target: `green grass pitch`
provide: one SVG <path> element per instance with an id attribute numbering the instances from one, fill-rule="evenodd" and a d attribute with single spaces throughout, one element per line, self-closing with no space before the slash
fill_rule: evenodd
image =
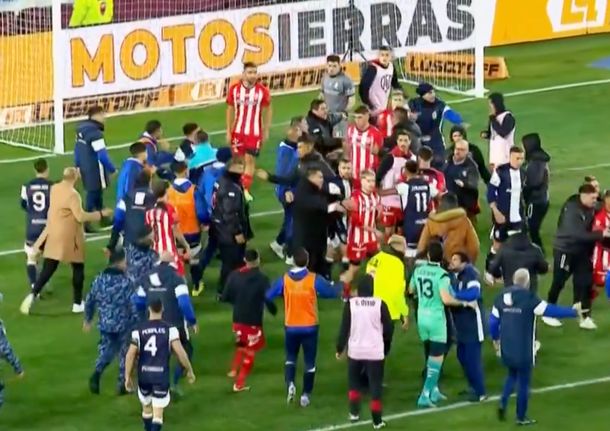
<path id="1" fill-rule="evenodd" d="M 54 292 L 50 298 L 37 304 L 31 317 L 22 317 L 17 308 L 27 290 L 23 253 L 9 253 L 22 247 L 24 220 L 18 204 L 20 185 L 31 178 L 31 162 L 0 164 L 2 211 L 0 233 L 0 290 L 6 298 L 0 309 L 14 347 L 27 370 L 24 381 L 15 381 L 9 368 L 3 365 L 0 374 L 6 381 L 6 401 L 0 412 L 0 431 L 65 431 L 140 430 L 139 403 L 133 396 L 119 398 L 114 395 L 116 366 L 111 366 L 102 381 L 102 395 L 90 396 L 86 385 L 96 357 L 96 332 L 86 335 L 81 332 L 81 317 L 70 315 L 71 290 L 69 268 L 61 268 L 52 281 Z M 334 345 L 342 304 L 338 301 L 320 301 L 321 329 L 316 384 L 311 407 L 304 409 L 285 405 L 283 378 L 283 315 L 265 318 L 268 347 L 258 355 L 250 381 L 252 392 L 234 395 L 225 374 L 233 351 L 229 307 L 217 304 L 213 298 L 218 271 L 217 263 L 206 272 L 207 291 L 205 297 L 193 299 L 202 330 L 195 339 L 194 367 L 199 379 L 194 386 L 186 388 L 186 397 L 167 409 L 165 429 L 178 431 L 205 430 L 290 430 L 330 429 L 330 425 L 346 425 L 346 364 L 334 359 Z M 574 192 L 585 174 L 597 175 L 603 186 L 610 186 L 608 151 L 610 85 L 602 84 L 510 96 L 506 102 L 517 118 L 517 135 L 538 131 L 552 157 L 551 209 L 544 225 L 544 237 L 549 250 L 559 207 L 568 195 Z M 610 71 L 589 68 L 592 62 L 608 55 L 608 36 L 604 35 L 543 43 L 491 49 L 489 54 L 506 56 L 511 75 L 510 80 L 489 83 L 490 89 L 507 93 L 573 83 L 610 78 Z M 539 335 L 543 345 L 534 374 L 535 389 L 609 376 L 610 350 L 610 314 L 605 298 L 595 302 L 595 317 L 600 327 L 597 332 L 582 332 L 573 321 L 558 329 L 540 328 Z M 570 431 L 585 426 L 589 431 L 607 431 L 610 418 L 608 410 L 608 381 L 579 386 L 558 388 L 533 395 L 529 414 L 540 422 L 536 429 Z M 420 386 L 422 352 L 413 327 L 408 333 L 398 332 L 386 369 L 385 411 L 388 416 L 413 411 Z M 167 136 L 178 136 L 182 122 L 195 121 L 210 131 L 223 129 L 225 107 L 221 106 L 135 115 L 109 119 L 106 137 L 109 145 L 128 143 L 137 137 L 146 120 L 155 117 L 163 122 Z M 514 428 L 512 422 L 502 426 L 495 422 L 495 402 L 480 405 L 463 406 L 420 415 L 399 415 L 389 422 L 390 429 L 401 429 L 471 431 Z M 253 219 L 256 236 L 252 244 L 262 251 L 264 271 L 273 278 L 286 269 L 267 248 L 280 226 L 279 214 L 266 214 Z M 274 123 L 281 123 L 304 111 L 314 93 L 274 97 Z M 478 131 L 484 129 L 488 110 L 485 99 L 453 105 L 471 125 L 471 140 L 479 144 Z M 466 384 L 453 353 L 448 359 L 443 386 L 452 404 L 459 401 L 457 394 Z M 490 395 L 499 393 L 504 373 L 487 342 L 484 363 Z M 279 209 L 269 185 L 255 183 L 253 213 L 270 212 Z M 88 242 L 86 273 L 87 284 L 103 266 L 102 241 Z M 282 137 L 283 126 L 274 127 L 259 164 L 272 169 L 276 145 Z M 479 231 L 484 255 L 488 245 L 488 212 L 480 217 Z M 53 178 L 57 178 L 62 168 L 71 162 L 70 156 L 49 159 Z M 29 151 L 3 146 L 0 150 L 1 159 L 31 156 Z M 127 151 L 110 152 L 117 165 Z M 564 303 L 572 301 L 570 284 L 561 298 Z M 486 288 L 485 297 L 488 304 L 498 288 Z M 541 282 L 543 294 L 549 288 L 550 276 Z M 108 192 L 105 202 L 113 203 L 113 192 Z M 66 134 L 72 137 L 74 124 L 69 124 Z M 220 143 L 224 134 L 213 137 Z M 449 102 L 457 97 L 444 95 Z"/>

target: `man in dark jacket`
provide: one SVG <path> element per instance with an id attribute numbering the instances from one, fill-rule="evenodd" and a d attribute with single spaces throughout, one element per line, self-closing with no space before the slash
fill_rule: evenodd
<path id="1" fill-rule="evenodd" d="M 313 138 L 315 145 L 315 149 L 324 156 L 333 151 L 341 148 L 341 140 L 334 138 L 333 133 L 333 127 L 348 117 L 343 113 L 329 113 L 326 103 L 322 100 L 316 99 L 311 102 L 309 111 L 306 118 L 309 134 Z"/>
<path id="2" fill-rule="evenodd" d="M 329 218 L 328 213 L 337 210 L 342 211 L 343 207 L 339 205 L 329 208 L 330 203 L 329 196 L 324 189 L 324 177 L 322 171 L 317 167 L 308 168 L 305 176 L 299 180 L 294 193 L 294 204 L 293 250 L 302 247 L 309 253 L 309 264 L 308 268 L 312 271 L 330 279 L 330 268 L 325 258 L 326 254 Z"/>
<path id="3" fill-rule="evenodd" d="M 469 142 L 469 155 L 477 165 L 480 177 L 485 184 L 487 184 L 491 178 L 491 174 L 488 169 L 482 151 L 476 144 Z M 467 131 L 462 125 L 454 125 L 450 130 L 450 140 L 451 144 L 447 149 L 447 157 L 448 159 L 452 157 L 454 153 L 455 143 L 462 140 L 468 140 Z"/>
<path id="4" fill-rule="evenodd" d="M 246 165 L 241 157 L 234 157 L 228 162 L 226 172 L 219 178 L 214 187 L 214 201 L 211 219 L 213 233 L 217 241 L 221 260 L 220 283 L 218 287 L 219 295 L 222 291 L 226 280 L 230 272 L 242 266 L 246 243 L 253 235 L 250 224 L 248 210 L 244 192 L 240 181 Z"/>
<path id="5" fill-rule="evenodd" d="M 526 219 L 529 233 L 533 242 L 539 246 L 544 251 L 540 234 L 541 226 L 549 208 L 549 194 L 548 190 L 549 182 L 549 171 L 548 164 L 550 160 L 550 156 L 542 149 L 540 137 L 536 132 L 523 136 L 522 141 L 525 152 L 526 165 L 525 172 L 525 178 L 523 190 L 523 196 L 526 207 Z"/>
<path id="6" fill-rule="evenodd" d="M 594 186 L 590 184 L 582 184 L 578 190 L 578 194 L 570 197 L 563 206 L 560 212 L 557 228 L 553 245 L 553 279 L 547 302 L 551 304 L 556 304 L 560 293 L 569 277 L 573 275 L 574 295 L 574 303 L 581 303 L 584 318 L 579 325 L 583 329 L 596 329 L 596 325 L 590 317 L 591 299 L 591 291 L 593 284 L 592 251 L 596 242 L 610 237 L 610 230 L 598 231 L 591 231 L 595 213 L 594 209 L 598 194 Z M 544 323 L 550 326 L 557 327 L 561 326 L 561 321 L 551 318 L 543 318 Z"/>
<path id="7" fill-rule="evenodd" d="M 233 361 L 228 376 L 235 379 L 233 387 L 233 392 L 249 391 L 249 387 L 244 384 L 253 366 L 256 353 L 265 346 L 265 339 L 263 331 L 263 313 L 265 305 L 272 316 L 278 312 L 274 302 L 265 298 L 265 294 L 271 285 L 268 277 L 260 271 L 260 257 L 257 250 L 250 249 L 245 252 L 245 266 L 232 272 L 229 276 L 221 298 L 222 302 L 227 302 L 233 305 L 233 331 L 236 338 L 236 349 Z"/>
<path id="8" fill-rule="evenodd" d="M 297 150 L 299 161 L 295 168 L 291 172 L 287 172 L 282 176 L 275 175 L 262 169 L 257 169 L 256 174 L 259 179 L 276 184 L 295 187 L 298 182 L 301 178 L 305 177 L 308 170 L 313 168 L 321 170 L 326 181 L 330 181 L 336 177 L 335 173 L 320 153 L 315 150 L 314 141 L 308 136 L 302 136 L 298 141 L 297 146 Z"/>
<path id="9" fill-rule="evenodd" d="M 528 270 L 530 275 L 530 288 L 532 292 L 537 293 L 538 283 L 538 274 L 545 274 L 549 271 L 549 266 L 539 246 L 531 242 L 526 232 L 509 232 L 509 236 L 507 240 L 499 250 L 491 261 L 489 269 L 491 274 L 496 278 L 503 278 L 505 287 L 512 285 L 513 276 L 517 269 L 524 268 Z"/>
<path id="10" fill-rule="evenodd" d="M 104 137 L 104 130 L 105 112 L 101 106 L 94 106 L 88 110 L 88 119 L 79 124 L 76 131 L 76 140 L 74 152 L 74 165 L 79 169 L 86 195 L 84 209 L 89 212 L 100 211 L 103 207 L 103 191 L 109 186 L 110 175 L 117 172 L 108 154 Z M 88 224 L 85 229 L 90 230 Z"/>
<path id="11" fill-rule="evenodd" d="M 476 303 L 473 307 L 450 307 L 451 314 L 455 329 L 457 344 L 457 358 L 461 365 L 469 385 L 467 393 L 471 402 L 481 402 L 487 398 L 484 380 L 482 357 L 482 347 L 485 337 L 484 313 L 480 279 L 477 269 L 470 263 L 467 255 L 461 251 L 452 255 L 450 265 L 452 273 L 452 286 L 456 299 Z"/>
<path id="12" fill-rule="evenodd" d="M 477 164 L 468 156 L 469 152 L 469 145 L 467 141 L 462 140 L 455 143 L 453 156 L 449 158 L 445 166 L 444 171 L 447 191 L 453 193 L 457 196 L 459 206 L 465 210 L 472 223 L 476 225 L 476 216 L 480 212 L 478 203 L 479 191 L 478 193 L 479 174 Z"/>

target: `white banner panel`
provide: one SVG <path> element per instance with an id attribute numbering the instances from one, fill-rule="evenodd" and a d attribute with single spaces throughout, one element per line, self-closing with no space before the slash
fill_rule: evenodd
<path id="1" fill-rule="evenodd" d="M 490 40 L 495 0 L 356 0 L 355 14 L 348 8 L 348 0 L 335 2 L 322 0 L 247 9 L 189 15 L 85 28 L 68 29 L 64 32 L 66 59 L 65 97 L 78 97 L 119 92 L 238 75 L 244 62 L 252 61 L 260 65 L 261 73 L 321 65 L 328 54 L 346 52 L 353 34 L 358 50 L 371 59 L 379 47 L 386 44 L 393 46 L 398 57 L 414 51 L 423 52 L 454 51 L 473 47 L 475 40 L 474 3 L 489 10 L 481 14 L 490 17 L 477 30 L 486 42 Z"/>

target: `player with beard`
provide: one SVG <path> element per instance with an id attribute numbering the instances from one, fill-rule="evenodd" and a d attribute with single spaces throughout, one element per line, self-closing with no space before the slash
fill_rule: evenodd
<path id="1" fill-rule="evenodd" d="M 231 86 L 227 93 L 227 109 L 226 113 L 227 143 L 231 146 L 234 154 L 245 158 L 245 169 L 242 181 L 246 194 L 247 200 L 252 200 L 249 192 L 255 170 L 255 161 L 259 154 L 263 143 L 269 138 L 272 114 L 270 93 L 268 88 L 260 82 L 256 64 L 249 62 L 245 62 L 241 80 Z"/>
<path id="2" fill-rule="evenodd" d="M 351 283 L 359 269 L 363 260 L 371 256 L 377 252 L 379 248 L 379 241 L 382 235 L 377 229 L 376 224 L 379 213 L 380 205 L 380 197 L 375 191 L 375 175 L 373 171 L 367 170 L 361 172 L 360 177 L 360 184 L 361 188 L 354 191 L 349 201 L 348 226 L 348 232 L 347 249 L 346 254 L 349 261 L 349 266 L 346 272 L 342 274 L 341 280 L 345 285 L 345 295 L 347 296 L 350 290 L 349 283 Z"/>

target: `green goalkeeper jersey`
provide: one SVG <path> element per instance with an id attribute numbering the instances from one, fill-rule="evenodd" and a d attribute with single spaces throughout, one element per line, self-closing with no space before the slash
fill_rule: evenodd
<path id="1" fill-rule="evenodd" d="M 410 282 L 411 290 L 416 292 L 418 299 L 418 316 L 444 315 L 444 306 L 440 292 L 442 290 L 450 291 L 450 278 L 448 273 L 439 264 L 431 262 L 426 262 L 416 266 Z"/>

